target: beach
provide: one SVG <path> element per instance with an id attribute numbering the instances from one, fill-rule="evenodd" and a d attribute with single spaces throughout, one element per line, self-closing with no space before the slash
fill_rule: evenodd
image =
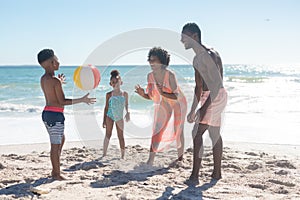
<path id="1" fill-rule="evenodd" d="M 286 145 L 275 145 L 244 143 L 236 143 L 224 142 L 224 148 L 222 164 L 222 179 L 216 180 L 210 178 L 213 163 L 211 147 L 206 145 L 199 177 L 200 183 L 195 186 L 189 186 L 184 183 L 191 173 L 192 161 L 192 148 L 187 148 L 184 154 L 184 161 L 176 161 L 176 150 L 171 148 L 168 152 L 158 153 L 153 166 L 145 165 L 149 152 L 148 148 L 139 145 L 138 141 L 130 141 L 126 148 L 126 155 L 124 160 L 120 159 L 120 152 L 116 141 L 112 141 L 106 157 L 101 158 L 101 149 L 85 147 L 79 142 L 67 142 L 61 157 L 61 167 L 63 174 L 68 180 L 64 181 L 54 181 L 50 178 L 51 166 L 49 156 L 49 144 L 40 144 L 0 146 L 1 153 L 0 158 L 0 199 L 110 199 L 300 199 L 300 193 L 300 146 Z"/>
<path id="2" fill-rule="evenodd" d="M 81 91 L 75 87 L 71 79 L 76 66 L 63 66 L 58 73 L 65 73 L 68 82 L 63 86 L 67 97 L 76 98 L 90 92 L 90 97 L 97 97 L 97 103 L 91 106 L 81 104 L 65 107 L 65 130 L 66 140 L 61 159 L 61 169 L 67 181 L 54 181 L 50 178 L 51 168 L 49 153 L 50 146 L 48 134 L 41 119 L 41 113 L 45 104 L 43 95 L 39 83 L 39 79 L 43 72 L 39 66 L 8 66 L 0 67 L 0 181 L 0 199 L 138 199 L 296 199 L 300 199 L 300 141 L 296 130 L 300 129 L 299 117 L 300 113 L 298 103 L 300 99 L 299 81 L 300 67 L 295 71 L 288 66 L 281 68 L 252 65 L 224 65 L 224 83 L 229 95 L 228 102 L 223 119 L 222 134 L 224 145 L 222 168 L 222 179 L 218 181 L 210 179 L 213 163 L 210 140 L 206 132 L 204 136 L 205 151 L 199 177 L 200 183 L 195 186 L 188 186 L 184 181 L 190 176 L 192 168 L 192 140 L 191 135 L 193 124 L 186 123 L 184 128 L 185 144 L 184 161 L 174 162 L 178 156 L 174 145 L 169 151 L 158 153 L 152 167 L 145 164 L 148 157 L 153 120 L 153 103 L 140 98 L 134 91 L 134 85 L 139 84 L 145 87 L 149 66 L 98 66 L 102 76 L 100 84 L 94 91 Z M 103 112 L 105 93 L 111 90 L 109 83 L 109 74 L 112 69 L 119 69 L 124 83 L 122 89 L 128 92 L 131 121 L 125 124 L 124 134 L 126 145 L 125 160 L 120 159 L 120 153 L 116 132 L 114 128 L 107 156 L 102 158 L 102 147 L 105 131 L 102 127 Z M 179 84 L 186 96 L 190 108 L 193 97 L 194 79 L 193 68 L 188 65 L 169 66 L 176 73 Z"/>

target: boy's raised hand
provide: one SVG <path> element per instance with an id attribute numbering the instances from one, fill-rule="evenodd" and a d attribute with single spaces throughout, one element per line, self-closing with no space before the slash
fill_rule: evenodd
<path id="1" fill-rule="evenodd" d="M 88 97 L 89 93 L 86 94 L 86 95 L 82 97 L 82 102 L 83 102 L 89 105 L 92 104 L 94 104 L 96 102 L 96 98 L 90 98 Z"/>
<path id="2" fill-rule="evenodd" d="M 58 74 L 58 78 L 61 82 L 62 84 L 66 84 L 66 78 L 64 74 L 62 73 L 63 74 Z"/>

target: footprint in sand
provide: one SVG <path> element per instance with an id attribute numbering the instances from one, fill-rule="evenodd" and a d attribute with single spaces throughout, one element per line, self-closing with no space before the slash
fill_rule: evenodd
<path id="1" fill-rule="evenodd" d="M 259 189 L 264 190 L 268 188 L 266 185 L 258 184 L 248 184 L 249 187 Z"/>
<path id="2" fill-rule="evenodd" d="M 276 171 L 275 174 L 280 175 L 286 175 L 290 173 L 291 172 L 289 172 L 285 170 L 278 170 L 280 171 Z"/>
<path id="3" fill-rule="evenodd" d="M 263 167 L 262 166 L 260 163 L 253 162 L 255 163 L 252 163 L 246 167 L 247 169 L 252 170 L 256 170 Z"/>
<path id="4" fill-rule="evenodd" d="M 287 160 L 277 160 L 273 161 L 269 161 L 265 163 L 272 166 L 276 166 L 278 167 L 291 169 L 295 169 L 297 168 L 293 165 Z"/>
<path id="5" fill-rule="evenodd" d="M 259 154 L 252 152 L 245 152 L 246 155 L 255 156 L 259 156 Z"/>
<path id="6" fill-rule="evenodd" d="M 242 170 L 242 167 L 239 166 L 234 164 L 226 164 L 228 165 L 223 165 L 223 168 L 231 168 L 239 170 Z"/>
<path id="7" fill-rule="evenodd" d="M 1 162 L 0 165 L 0 170 L 5 168 L 4 164 L 3 166 Z"/>
<path id="8" fill-rule="evenodd" d="M 288 190 L 287 190 L 282 187 L 280 187 L 280 188 L 275 190 L 274 192 L 278 194 L 288 194 L 289 193 Z"/>
<path id="9" fill-rule="evenodd" d="M 270 179 L 267 181 L 275 184 L 284 185 L 282 186 L 292 187 L 297 186 L 293 183 L 280 181 L 281 180 Z"/>

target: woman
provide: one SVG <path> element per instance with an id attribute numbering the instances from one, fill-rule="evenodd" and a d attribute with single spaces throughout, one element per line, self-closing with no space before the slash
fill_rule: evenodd
<path id="1" fill-rule="evenodd" d="M 150 99 L 154 101 L 154 117 L 153 132 L 150 150 L 150 155 L 147 164 L 152 165 L 154 161 L 155 153 L 163 150 L 169 146 L 172 142 L 176 140 L 178 153 L 178 161 L 182 160 L 184 148 L 184 137 L 183 133 L 185 117 L 187 109 L 187 103 L 184 95 L 178 86 L 176 78 L 174 73 L 167 69 L 170 60 L 170 56 L 166 50 L 158 47 L 153 47 L 148 54 L 148 61 L 153 71 L 148 74 L 147 79 L 148 82 L 146 92 L 138 84 L 135 89 L 138 94 L 146 99 Z M 172 113 L 174 113 L 174 128 L 167 129 Z"/>

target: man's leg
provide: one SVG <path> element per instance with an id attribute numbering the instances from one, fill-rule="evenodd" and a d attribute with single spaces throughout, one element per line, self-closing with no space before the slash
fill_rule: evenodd
<path id="1" fill-rule="evenodd" d="M 220 127 L 214 127 L 210 126 L 208 130 L 209 132 L 210 137 L 212 141 L 213 149 L 213 153 L 214 169 L 212 174 L 211 177 L 215 179 L 221 179 L 221 164 L 223 149 L 223 143 L 222 138 L 220 134 Z"/>
<path id="2" fill-rule="evenodd" d="M 192 173 L 189 179 L 189 180 L 197 183 L 198 181 L 199 172 L 202 159 L 203 149 L 203 141 L 202 136 L 207 129 L 208 129 L 208 125 L 199 123 L 201 124 L 195 124 L 194 128 L 193 129 L 193 168 Z"/>
<path id="3" fill-rule="evenodd" d="M 183 160 L 184 148 L 184 134 L 182 130 L 182 134 L 181 132 L 179 141 L 177 141 L 177 145 L 178 147 L 178 144 L 180 144 L 179 148 L 177 147 L 178 155 L 178 161 L 182 161 Z"/>

